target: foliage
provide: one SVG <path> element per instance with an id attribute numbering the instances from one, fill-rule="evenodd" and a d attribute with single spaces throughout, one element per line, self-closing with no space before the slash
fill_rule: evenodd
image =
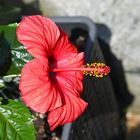
<path id="1" fill-rule="evenodd" d="M 33 124 L 31 115 L 28 109 L 21 103 L 16 101 L 10 100 L 9 100 L 7 104 L 0 104 L 0 140 L 34 140 L 35 138 L 35 134 L 34 136 L 35 130 Z"/>
<path id="2" fill-rule="evenodd" d="M 25 106 L 20 102 L 12 100 L 11 99 L 5 102 L 4 103 L 0 97 L 0 140 L 35 140 L 35 129 L 33 124 L 33 120 L 31 114 L 26 106 Z M 32 57 L 23 47 L 17 40 L 16 37 L 16 32 L 17 24 L 11 24 L 9 25 L 1 25 L 0 28 L 0 58 L 1 56 L 0 63 L 0 73 L 1 79 L 5 74 L 8 78 L 12 73 L 12 75 L 16 75 L 21 73 L 21 70 L 24 64 L 29 61 Z M 0 90 L 1 90 L 6 87 L 5 86 L 3 82 L 0 82 Z"/>
<path id="3" fill-rule="evenodd" d="M 0 58 L 1 57 L 8 53 L 5 53 L 5 52 L 9 52 L 10 50 L 11 54 L 11 55 L 9 53 L 9 57 L 11 56 L 11 64 L 7 63 L 9 64 L 7 65 L 4 64 L 4 67 L 9 68 L 9 65 L 10 65 L 10 68 L 7 74 L 20 74 L 21 72 L 21 70 L 24 64 L 28 62 L 28 61 L 32 59 L 32 57 L 23 47 L 17 40 L 16 37 L 16 31 L 17 25 L 15 22 L 14 24 L 6 25 L 1 25 L 0 27 L 0 31 L 3 36 L 3 37 L 0 38 L 0 41 L 3 42 L 2 50 L 4 53 L 3 52 L 2 54 L 0 50 Z M 9 59 L 5 58 L 5 62 L 6 61 Z M 3 59 L 0 59 L 0 65 L 2 60 Z M 0 71 L 2 71 L 1 69 L 0 67 Z"/>

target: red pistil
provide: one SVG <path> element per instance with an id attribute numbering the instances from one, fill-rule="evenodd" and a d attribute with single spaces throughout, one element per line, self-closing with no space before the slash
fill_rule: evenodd
<path id="1" fill-rule="evenodd" d="M 49 71 L 54 72 L 69 71 L 81 71 L 84 73 L 82 74 L 98 77 L 102 77 L 106 75 L 110 72 L 110 67 L 107 66 L 103 63 L 90 63 L 92 64 L 88 64 L 81 66 L 83 67 L 75 68 L 54 68 Z"/>

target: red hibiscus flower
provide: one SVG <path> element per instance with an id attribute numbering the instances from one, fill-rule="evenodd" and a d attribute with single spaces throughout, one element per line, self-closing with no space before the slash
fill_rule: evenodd
<path id="1" fill-rule="evenodd" d="M 85 109 L 88 104 L 79 98 L 83 88 L 82 83 L 83 75 L 81 71 L 73 71 L 75 70 L 67 71 L 53 72 L 54 68 L 60 69 L 80 67 L 83 63 L 83 53 L 78 54 L 76 48 L 69 42 L 68 37 L 65 33 L 58 28 L 50 19 L 44 17 L 38 16 L 29 16 L 24 18 L 17 28 L 17 35 L 18 39 L 24 46 L 35 58 L 26 64 L 23 68 L 19 87 L 21 92 L 22 97 L 21 97 L 27 106 L 36 111 L 42 113 L 49 111 L 48 116 L 48 121 L 50 125 L 51 130 L 52 130 L 59 125 L 63 125 L 65 123 L 75 120 Z"/>
<path id="2" fill-rule="evenodd" d="M 83 84 L 82 86 L 83 73 L 93 75 L 100 77 L 104 74 L 109 72 L 108 68 L 103 66 L 102 64 L 96 65 L 97 64 L 91 65 L 86 65 L 82 68 L 84 53 L 78 53 L 75 46 L 69 42 L 68 37 L 63 31 L 56 26 L 54 22 L 49 19 L 45 17 L 39 16 L 26 16 L 19 25 L 17 29 L 17 35 L 19 42 L 21 42 L 28 51 L 28 52 L 34 56 L 34 59 L 29 62 L 25 64 L 22 70 L 21 78 L 19 88 L 21 92 L 21 97 L 25 104 L 35 111 L 39 112 L 43 114 L 48 112 L 48 120 L 51 130 L 55 129 L 58 125 L 62 125 L 66 123 L 71 122 L 77 118 L 86 109 L 87 103 L 80 98 L 81 92 L 82 94 Z"/>

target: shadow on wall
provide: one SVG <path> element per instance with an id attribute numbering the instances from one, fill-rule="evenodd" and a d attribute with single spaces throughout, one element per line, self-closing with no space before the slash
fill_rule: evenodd
<path id="1" fill-rule="evenodd" d="M 126 110 L 129 105 L 131 105 L 132 102 L 134 98 L 132 94 L 129 91 L 127 86 L 125 77 L 124 72 L 124 71 L 121 60 L 118 60 L 115 55 L 111 52 L 109 44 L 110 44 L 111 35 L 112 35 L 111 31 L 106 25 L 102 24 L 97 24 L 98 36 L 98 40 L 101 47 L 101 49 L 106 60 L 107 65 L 109 65 L 111 69 L 110 78 L 111 76 L 112 83 L 114 88 L 115 94 L 117 101 L 120 114 L 120 117 L 125 117 Z"/>
<path id="2" fill-rule="evenodd" d="M 8 24 L 14 22 L 19 22 L 21 20 L 22 16 L 29 15 L 41 14 L 41 11 L 39 9 L 39 1 L 37 0 L 29 0 L 28 3 L 26 3 L 22 0 L 0 0 L 0 24 Z"/>

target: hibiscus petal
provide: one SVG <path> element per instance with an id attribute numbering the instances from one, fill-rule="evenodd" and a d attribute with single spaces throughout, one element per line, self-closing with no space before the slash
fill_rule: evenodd
<path id="1" fill-rule="evenodd" d="M 72 89 L 74 90 L 72 91 L 76 91 L 71 93 L 73 93 L 79 97 L 82 92 L 83 88 L 82 79 L 83 81 L 83 73 L 80 71 L 70 70 L 72 71 L 67 71 L 57 72 L 56 78 L 60 87 L 63 92 L 63 88 L 61 87 L 66 87 Z M 76 68 L 80 68 L 82 66 L 84 59 L 83 61 L 84 57 L 84 53 L 78 53 L 80 54 L 75 53 L 71 53 L 61 60 L 58 61 L 56 65 L 57 65 L 57 68 L 61 68 L 64 69 L 62 68 L 66 69 L 65 68 L 69 69 Z"/>
<path id="2" fill-rule="evenodd" d="M 69 38 L 67 34 L 60 29 L 59 28 L 60 32 L 60 36 L 57 43 L 55 45 L 53 52 L 53 57 L 57 60 L 63 59 L 64 58 L 68 56 L 68 54 L 73 53 L 78 53 L 77 50 L 77 49 L 69 40 Z"/>
<path id="3" fill-rule="evenodd" d="M 50 127 L 51 131 L 53 131 L 57 126 L 62 125 L 66 123 L 69 123 L 75 120 L 76 118 L 80 116 L 87 106 L 87 103 L 85 102 L 81 99 L 71 94 L 72 91 L 68 92 L 70 91 L 65 90 L 66 91 L 64 92 L 68 94 L 64 94 L 64 99 L 62 100 L 65 100 L 65 105 L 64 105 L 60 107 L 50 111 L 48 114 L 48 120 Z"/>
<path id="4" fill-rule="evenodd" d="M 21 91 L 22 98 L 26 105 L 30 107 L 32 109 L 38 112 L 43 113 L 44 113 L 51 110 L 61 106 L 62 104 L 61 97 L 54 83 L 53 84 L 50 78 L 49 79 L 48 66 L 48 61 L 47 59 L 43 59 L 39 60 L 40 59 L 36 59 L 32 60 L 26 64 L 25 63 L 23 70 L 22 68 L 22 73 L 19 87 Z"/>
<path id="5" fill-rule="evenodd" d="M 72 53 L 66 54 L 68 55 L 62 58 L 64 59 L 60 59 L 58 62 L 57 60 L 57 68 L 78 68 L 82 66 L 84 62 L 84 53 L 82 52 L 80 53 Z"/>
<path id="6" fill-rule="evenodd" d="M 43 57 L 50 56 L 52 52 L 52 48 L 54 47 L 60 35 L 60 32 L 58 28 L 54 22 L 49 19 L 48 18 L 37 15 L 35 16 L 28 16 L 24 17 L 24 18 L 21 22 L 17 28 L 16 34 L 18 39 L 25 47 L 34 57 L 39 58 Z"/>

